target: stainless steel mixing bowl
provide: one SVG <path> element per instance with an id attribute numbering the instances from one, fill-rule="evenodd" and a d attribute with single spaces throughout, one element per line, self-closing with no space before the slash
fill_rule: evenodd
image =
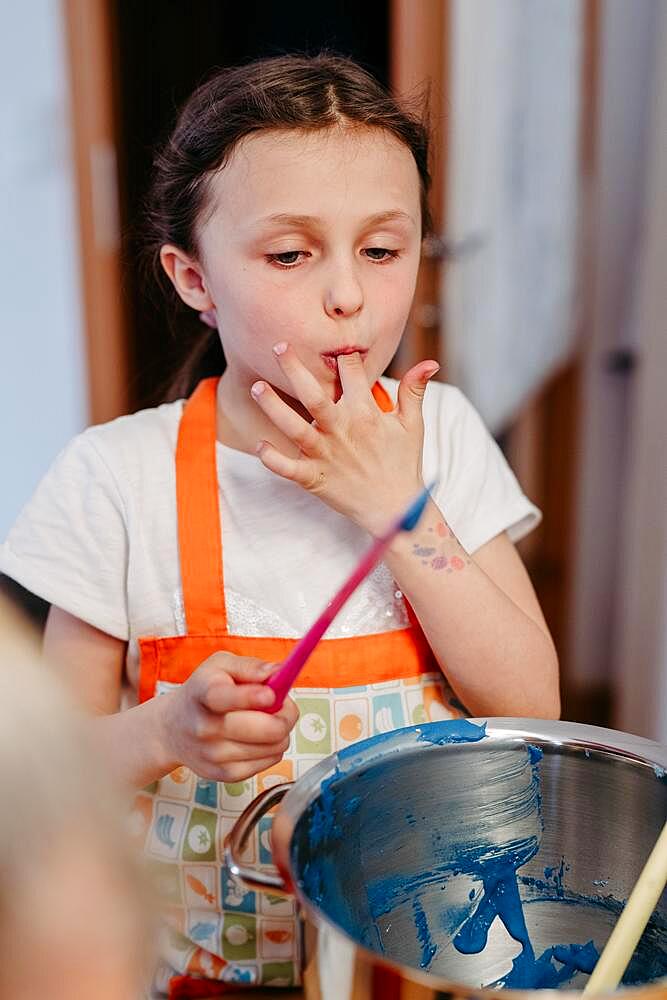
<path id="1" fill-rule="evenodd" d="M 395 1000 L 492 996 L 491 985 L 505 982 L 522 947 L 490 910 L 488 939 L 481 953 L 465 954 L 460 949 L 467 928 L 481 921 L 493 887 L 484 874 L 497 859 L 511 859 L 532 948 L 552 970 L 544 981 L 565 978 L 560 991 L 581 989 L 588 976 L 570 969 L 553 946 L 584 945 L 591 940 L 600 952 L 667 817 L 667 748 L 628 734 L 565 722 L 489 718 L 483 739 L 450 743 L 448 736 L 462 724 L 430 723 L 375 737 L 323 760 L 293 785 L 265 791 L 242 815 L 227 841 L 227 861 L 234 874 L 255 890 L 295 893 L 305 918 L 304 957 L 307 998 Z M 639 985 L 626 987 L 626 997 L 667 998 L 667 896 L 665 892 L 638 949 L 630 975 Z M 240 859 L 244 845 L 259 817 L 282 799 L 273 822 L 272 849 L 278 871 L 244 866 Z M 525 998 L 530 989 L 507 990 Z"/>

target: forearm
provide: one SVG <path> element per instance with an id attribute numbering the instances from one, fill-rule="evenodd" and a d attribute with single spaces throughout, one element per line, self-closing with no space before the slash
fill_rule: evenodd
<path id="1" fill-rule="evenodd" d="M 50 610 L 44 637 L 44 650 L 62 681 L 87 717 L 87 726 L 92 741 L 102 756 L 113 779 L 124 788 L 142 788 L 173 770 L 178 764 L 171 756 L 168 747 L 168 727 L 165 723 L 165 709 L 172 696 L 171 692 L 123 712 L 118 712 L 122 677 L 126 656 L 126 643 L 53 606 Z"/>
<path id="2" fill-rule="evenodd" d="M 559 713 L 557 656 L 548 631 L 519 607 L 464 550 L 449 529 L 442 514 L 434 502 L 429 501 L 416 532 L 399 535 L 384 559 L 415 613 L 438 662 L 455 693 L 473 715 L 553 717 Z"/>
<path id="3" fill-rule="evenodd" d="M 165 702 L 171 695 L 166 694 L 124 711 L 106 715 L 97 715 L 89 719 L 91 737 L 106 761 L 112 777 L 122 788 L 140 789 L 166 775 L 178 766 L 179 762 L 171 758 L 166 737 L 164 712 Z"/>

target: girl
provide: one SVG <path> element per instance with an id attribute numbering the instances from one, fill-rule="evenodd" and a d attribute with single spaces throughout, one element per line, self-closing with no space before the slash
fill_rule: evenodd
<path id="1" fill-rule="evenodd" d="M 97 719 L 96 727 L 116 770 L 137 788 L 152 783 L 136 800 L 134 824 L 171 903 L 161 986 L 174 992 L 197 976 L 225 981 L 291 984 L 298 981 L 298 942 L 291 903 L 243 892 L 220 863 L 222 838 L 256 790 L 300 775 L 321 756 L 375 732 L 452 715 L 556 716 L 559 710 L 556 654 L 531 584 L 513 545 L 539 519 L 473 408 L 456 388 L 430 381 L 439 366 L 421 361 L 398 382 L 381 377 L 400 343 L 415 289 L 422 239 L 429 229 L 427 131 L 355 63 L 330 56 L 281 57 L 219 72 L 190 98 L 157 161 L 149 205 L 147 246 L 180 299 L 217 328 L 227 364 L 222 377 L 201 381 L 191 397 L 90 429 L 66 448 L 17 522 L 2 551 L 2 569 L 52 603 L 45 643 Z M 274 718 L 258 711 L 268 694 L 258 684 L 314 619 L 366 545 L 436 474 L 440 482 L 415 533 L 398 538 L 383 563 L 349 603 L 302 673 L 293 699 Z M 259 864 L 270 864 L 265 823 L 248 853 Z"/>

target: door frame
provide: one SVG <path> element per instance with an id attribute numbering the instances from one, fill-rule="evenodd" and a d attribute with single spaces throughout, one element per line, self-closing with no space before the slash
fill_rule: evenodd
<path id="1" fill-rule="evenodd" d="M 68 58 L 73 146 L 78 213 L 85 344 L 86 348 L 89 418 L 93 424 L 107 421 L 127 411 L 128 399 L 127 334 L 122 291 L 120 216 L 118 193 L 117 144 L 118 133 L 115 96 L 114 29 L 111 0 L 62 0 Z"/>

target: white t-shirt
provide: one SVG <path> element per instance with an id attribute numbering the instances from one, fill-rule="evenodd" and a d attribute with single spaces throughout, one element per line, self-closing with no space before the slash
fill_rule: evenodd
<path id="1" fill-rule="evenodd" d="M 141 636 L 184 634 L 184 623 L 180 583 L 175 498 L 175 450 L 183 400 L 92 427 L 73 439 L 53 464 L 0 547 L 0 569 L 35 594 L 115 637 L 128 640 L 128 680 L 135 690 L 138 672 L 136 639 Z M 298 486 L 267 471 L 257 457 L 216 444 L 223 531 L 224 576 L 229 629 L 233 634 L 297 637 L 304 633 L 371 541 L 367 533 Z M 469 401 L 452 385 L 430 382 L 423 402 L 424 428 L 423 481 L 439 480 L 434 499 L 463 547 L 471 554 L 503 530 L 516 541 L 538 524 L 541 514 L 522 492 L 503 455 Z M 326 635 L 331 638 L 370 634 L 406 626 L 407 620 L 402 596 L 386 567 L 381 563 L 347 603 Z M 395 401 L 398 382 L 384 377 L 381 382 Z"/>

